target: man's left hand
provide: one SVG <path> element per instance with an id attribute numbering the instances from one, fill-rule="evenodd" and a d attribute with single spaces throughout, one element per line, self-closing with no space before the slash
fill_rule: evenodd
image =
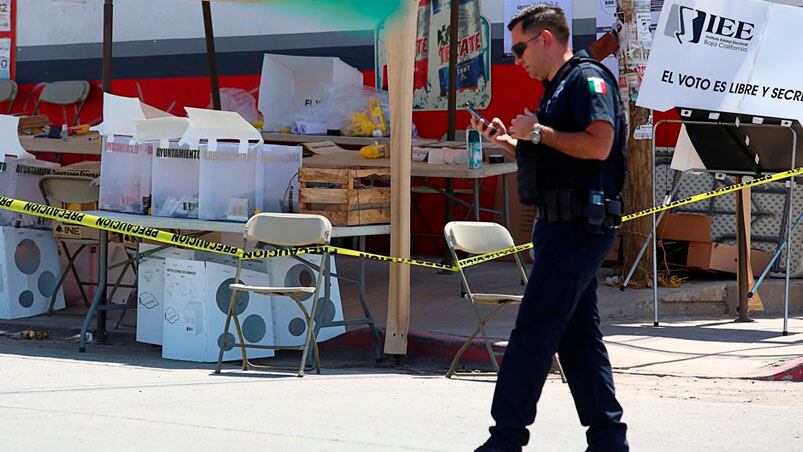
<path id="1" fill-rule="evenodd" d="M 520 114 L 511 122 L 511 126 L 508 131 L 512 137 L 516 139 L 529 140 L 531 132 L 534 130 L 534 126 L 539 122 L 537 115 L 525 108 L 524 114 Z"/>

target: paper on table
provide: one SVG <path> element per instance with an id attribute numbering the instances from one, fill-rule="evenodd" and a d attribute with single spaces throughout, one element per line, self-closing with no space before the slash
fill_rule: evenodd
<path id="1" fill-rule="evenodd" d="M 34 160 L 37 158 L 23 149 L 19 140 L 18 130 L 19 122 L 19 117 L 7 115 L 0 115 L 0 146 L 2 146 L 2 152 L 0 152 L 0 162 L 5 161 L 5 155 L 12 155 L 20 159 L 29 159 Z"/>

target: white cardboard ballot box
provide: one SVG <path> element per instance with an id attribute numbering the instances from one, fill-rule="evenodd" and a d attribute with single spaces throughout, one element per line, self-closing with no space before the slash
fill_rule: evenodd
<path id="1" fill-rule="evenodd" d="M 50 299 L 57 282 L 60 271 L 56 242 L 50 231 L 7 227 L 0 227 L 0 319 L 8 320 L 34 316 L 46 313 L 49 305 Z M 63 292 L 59 291 L 54 309 L 64 309 Z"/>
<path id="2" fill-rule="evenodd" d="M 196 252 L 192 250 L 171 247 L 156 252 L 141 260 L 138 269 L 138 298 L 136 332 L 136 341 L 157 345 L 162 345 L 163 323 L 164 315 L 165 259 L 170 258 L 192 260 Z M 156 245 L 141 244 L 139 248 L 141 253 L 149 251 L 160 247 Z"/>
<path id="3" fill-rule="evenodd" d="M 162 358 L 199 362 L 216 362 L 219 351 L 219 344 L 225 343 L 223 332 L 231 295 L 229 285 L 234 282 L 235 268 L 214 263 L 166 258 L 165 263 L 165 284 Z M 239 293 L 236 307 L 246 343 L 264 345 L 274 345 L 272 311 L 268 297 L 251 293 Z M 240 279 L 244 284 L 263 285 L 266 275 L 243 269 Z M 248 349 L 248 356 L 254 358 L 274 357 L 274 350 Z M 226 361 L 241 359 L 240 349 L 236 347 L 226 350 L 223 357 Z M 233 321 L 230 326 L 228 343 L 233 343 L 237 337 Z"/>
<path id="4" fill-rule="evenodd" d="M 265 54 L 264 57 L 260 83 L 258 107 L 265 119 L 263 130 L 276 131 L 290 126 L 285 119 L 290 114 L 303 108 L 316 105 L 329 97 L 324 87 L 328 85 L 351 86 L 363 86 L 364 78 L 361 72 L 335 57 L 318 57 Z"/>
<path id="5" fill-rule="evenodd" d="M 273 328 L 276 345 L 289 346 L 303 345 L 306 338 L 307 328 L 301 311 L 292 299 L 288 297 L 273 297 Z M 269 272 L 271 276 L 271 285 L 277 287 L 314 286 L 318 277 L 318 272 L 311 269 L 306 265 L 291 257 L 275 257 L 267 260 Z M 324 302 L 324 289 L 323 283 L 318 293 L 319 305 L 315 318 L 315 322 L 327 322 L 343 320 L 344 316 L 341 300 L 338 279 L 332 276 L 330 298 L 329 302 Z M 322 342 L 345 333 L 345 326 L 321 328 L 317 334 L 317 342 Z M 316 265 L 320 264 L 320 256 L 312 255 L 308 256 L 300 256 L 300 258 Z M 313 297 L 310 293 L 307 298 L 302 301 L 309 312 L 312 308 Z M 334 256 L 330 256 L 330 273 L 337 274 Z"/>

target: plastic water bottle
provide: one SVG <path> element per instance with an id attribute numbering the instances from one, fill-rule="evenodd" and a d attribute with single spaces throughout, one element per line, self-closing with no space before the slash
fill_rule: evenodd
<path id="1" fill-rule="evenodd" d="M 469 169 L 477 169 L 481 168 L 483 163 L 482 140 L 479 132 L 475 130 L 469 130 L 467 133 L 468 165 Z"/>

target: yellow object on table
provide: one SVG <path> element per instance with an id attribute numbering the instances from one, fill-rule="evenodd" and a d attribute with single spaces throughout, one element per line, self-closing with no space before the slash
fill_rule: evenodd
<path id="1" fill-rule="evenodd" d="M 363 157 L 367 159 L 378 159 L 386 157 L 386 145 L 382 144 L 375 144 L 373 145 L 366 146 L 360 149 L 359 154 Z"/>
<path id="2" fill-rule="evenodd" d="M 383 110 L 381 105 L 375 97 L 368 100 L 367 110 L 364 112 L 360 112 L 352 114 L 350 124 L 345 128 L 344 133 L 347 136 L 363 136 L 372 137 L 370 136 L 381 137 L 387 135 L 387 124 Z"/>

